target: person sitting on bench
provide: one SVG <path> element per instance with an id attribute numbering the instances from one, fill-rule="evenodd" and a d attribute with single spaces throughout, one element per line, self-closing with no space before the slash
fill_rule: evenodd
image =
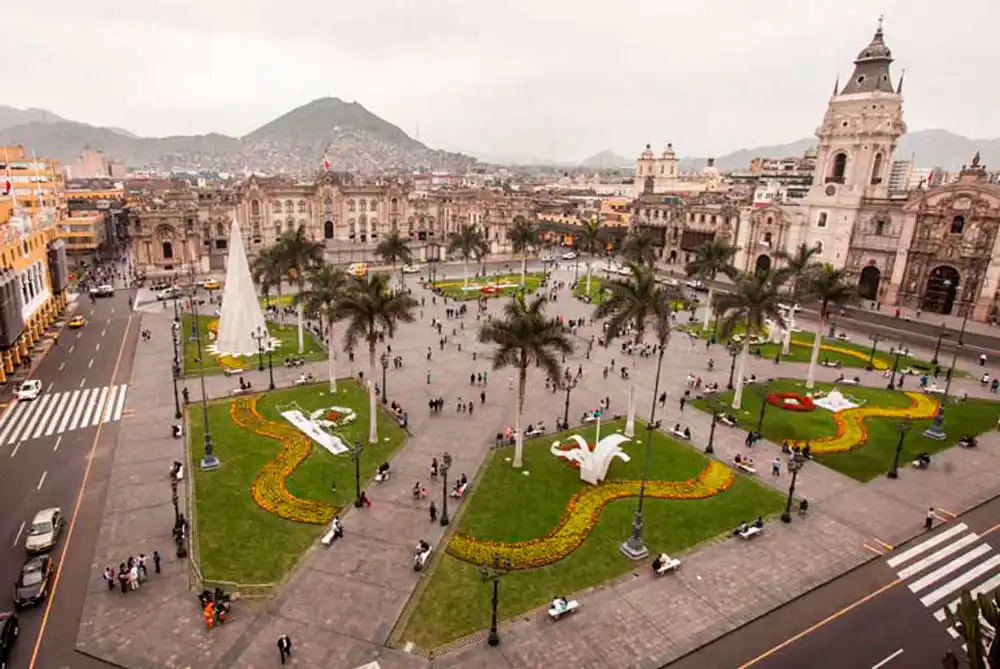
<path id="1" fill-rule="evenodd" d="M 661 558 L 662 558 L 662 554 L 654 559 L 651 566 L 654 573 L 658 573 L 661 567 L 663 566 L 664 562 Z"/>
<path id="2" fill-rule="evenodd" d="M 931 458 L 928 452 L 924 452 L 917 455 L 916 459 L 914 460 L 914 464 L 917 468 L 924 469 L 928 468 L 931 462 Z"/>
<path id="3" fill-rule="evenodd" d="M 335 516 L 332 525 L 333 535 L 333 539 L 339 539 L 344 537 L 344 531 L 342 523 L 339 518 Z"/>
<path id="4" fill-rule="evenodd" d="M 801 453 L 806 459 L 811 459 L 811 446 L 807 441 L 801 449 Z"/>
<path id="5" fill-rule="evenodd" d="M 968 448 L 976 447 L 978 444 L 976 437 L 972 435 L 967 435 L 958 442 L 960 446 Z"/>
<path id="6" fill-rule="evenodd" d="M 689 427 L 685 426 L 683 430 L 684 438 L 688 440 L 691 440 L 691 433 Z"/>
<path id="7" fill-rule="evenodd" d="M 563 596 L 556 596 L 552 602 L 551 607 L 554 610 L 558 613 L 564 613 L 568 608 L 568 603 L 567 599 Z"/>
<path id="8" fill-rule="evenodd" d="M 759 529 L 763 529 L 764 525 L 764 523 L 761 516 L 758 516 L 758 519 L 753 523 L 753 527 L 755 527 Z"/>
<path id="9" fill-rule="evenodd" d="M 733 536 L 742 535 L 749 529 L 748 523 L 744 520 L 738 525 L 736 529 L 732 532 Z"/>
<path id="10" fill-rule="evenodd" d="M 390 471 L 390 467 L 387 462 L 383 462 L 378 468 L 377 473 L 374 480 L 378 483 L 382 483 L 389 479 Z"/>

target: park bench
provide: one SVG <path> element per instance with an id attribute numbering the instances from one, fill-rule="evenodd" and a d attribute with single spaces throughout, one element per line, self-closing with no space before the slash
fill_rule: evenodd
<path id="1" fill-rule="evenodd" d="M 546 430 L 543 428 L 533 428 L 535 429 L 525 431 L 525 438 L 532 438 L 544 435 Z"/>
<path id="2" fill-rule="evenodd" d="M 763 532 L 763 528 L 754 525 L 749 527 L 744 531 L 739 533 L 740 537 L 745 540 L 750 540 L 757 536 Z"/>
<path id="3" fill-rule="evenodd" d="M 552 620 L 558 620 L 563 616 L 574 612 L 579 609 L 580 603 L 576 600 L 570 600 L 566 602 L 565 607 L 560 607 L 550 606 L 547 613 Z"/>
<path id="4" fill-rule="evenodd" d="M 738 469 L 739 469 L 745 473 L 752 475 L 756 475 L 757 471 L 754 467 L 746 463 L 740 462 L 742 463 L 737 464 Z"/>
<path id="5" fill-rule="evenodd" d="M 432 551 L 429 547 L 427 550 L 414 556 L 414 562 L 414 566 L 413 564 L 414 571 L 422 571 L 425 567 L 428 561 Z"/>
<path id="6" fill-rule="evenodd" d="M 843 378 L 839 379 L 837 383 L 841 385 L 850 386 L 856 386 L 860 385 L 860 379 L 856 378 Z"/>
<path id="7" fill-rule="evenodd" d="M 667 433 L 674 437 L 681 440 L 690 440 L 688 436 L 681 430 L 670 429 Z"/>
<path id="8" fill-rule="evenodd" d="M 228 396 L 232 397 L 246 394 L 251 392 L 252 389 L 248 388 L 235 388 L 237 389 L 232 389 L 228 391 Z"/>
<path id="9" fill-rule="evenodd" d="M 718 418 L 718 422 L 723 424 L 729 427 L 738 427 L 738 421 L 730 415 L 723 415 Z"/>
<path id="10" fill-rule="evenodd" d="M 667 559 L 663 561 L 660 567 L 654 571 L 655 575 L 661 576 L 667 573 L 678 569 L 681 563 L 679 559 L 667 557 Z"/>
<path id="11" fill-rule="evenodd" d="M 453 490 L 450 494 L 450 497 L 460 499 L 463 497 L 468 484 L 466 483 L 461 486 L 457 489 Z"/>

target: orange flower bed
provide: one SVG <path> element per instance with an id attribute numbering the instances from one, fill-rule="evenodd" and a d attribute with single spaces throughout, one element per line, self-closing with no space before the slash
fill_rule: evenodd
<path id="1" fill-rule="evenodd" d="M 452 538 L 447 547 L 447 553 L 463 561 L 482 566 L 490 564 L 495 553 L 509 560 L 513 569 L 524 570 L 545 566 L 561 560 L 581 546 L 597 522 L 604 505 L 612 501 L 638 496 L 642 481 L 611 481 L 600 485 L 589 487 L 572 497 L 562 518 L 552 530 L 542 538 L 518 542 L 498 542 L 478 539 L 459 533 Z M 693 500 L 709 498 L 729 488 L 735 479 L 735 474 L 725 466 L 711 460 L 708 465 L 697 477 L 683 481 L 647 481 L 646 496 L 656 499 Z"/>
<path id="2" fill-rule="evenodd" d="M 292 427 L 270 421 L 261 416 L 257 410 L 258 396 L 237 399 L 230 403 L 230 412 L 233 423 L 255 434 L 277 440 L 282 443 L 282 451 L 258 473 L 251 488 L 251 494 L 257 505 L 268 512 L 290 521 L 311 524 L 325 524 L 331 521 L 336 511 L 335 507 L 322 502 L 300 499 L 291 494 L 286 487 L 285 481 L 309 455 L 312 448 L 310 439 Z"/>

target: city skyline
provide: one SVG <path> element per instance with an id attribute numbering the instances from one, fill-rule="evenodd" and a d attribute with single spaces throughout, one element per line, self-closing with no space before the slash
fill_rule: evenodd
<path id="1" fill-rule="evenodd" d="M 619 8 L 620 22 L 597 6 L 552 2 L 540 7 L 508 2 L 503 13 L 490 13 L 470 5 L 444 1 L 417 9 L 393 1 L 381 3 L 379 10 L 345 7 L 330 15 L 326 7 L 300 0 L 278 17 L 264 3 L 215 3 L 191 12 L 156 4 L 137 6 L 102 0 L 85 8 L 57 0 L 38 5 L 13 7 L 11 20 L 18 25 L 46 25 L 46 30 L 23 30 L 12 35 L 12 53 L 51 52 L 88 29 L 122 38 L 85 41 L 68 68 L 61 58 L 30 60 L 6 104 L 48 109 L 71 120 L 126 129 L 142 136 L 219 132 L 239 136 L 298 105 L 327 95 L 355 101 L 433 147 L 476 154 L 579 160 L 606 148 L 632 159 L 648 141 L 657 149 L 671 141 L 684 156 L 720 155 L 743 148 L 794 141 L 813 133 L 838 74 L 847 77 L 854 57 L 872 36 L 879 12 L 885 12 L 886 41 L 897 59 L 891 74 L 896 81 L 906 69 L 906 119 L 911 130 L 942 128 L 974 138 L 1000 135 L 987 110 L 1000 100 L 998 89 L 980 84 L 975 63 L 992 62 L 1000 52 L 984 33 L 997 11 L 987 0 L 972 1 L 960 16 L 893 0 L 876 9 L 856 1 L 810 3 L 772 2 L 761 8 L 708 2 L 691 9 L 661 9 L 640 1 Z M 976 104 L 956 104 L 956 91 L 975 90 Z M 119 44 L 144 46 L 123 62 Z"/>

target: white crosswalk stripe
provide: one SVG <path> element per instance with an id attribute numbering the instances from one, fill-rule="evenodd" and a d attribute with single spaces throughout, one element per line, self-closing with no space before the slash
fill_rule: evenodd
<path id="1" fill-rule="evenodd" d="M 128 384 L 120 384 L 115 386 L 48 393 L 33 401 L 17 402 L 0 417 L 0 444 L 10 445 L 44 436 L 60 434 L 78 429 L 121 420 L 124 413 Z"/>
<path id="2" fill-rule="evenodd" d="M 963 588 L 968 588 L 973 597 L 983 594 L 988 595 L 1000 587 L 1000 555 L 976 533 L 963 523 L 956 523 L 898 554 L 889 557 L 886 562 L 906 584 L 909 590 L 919 597 L 922 605 L 934 610 L 933 615 L 936 620 L 947 625 L 946 607 L 954 610 L 960 600 L 960 594 Z M 950 625 L 945 631 L 954 639 L 959 639 L 961 634 Z"/>

